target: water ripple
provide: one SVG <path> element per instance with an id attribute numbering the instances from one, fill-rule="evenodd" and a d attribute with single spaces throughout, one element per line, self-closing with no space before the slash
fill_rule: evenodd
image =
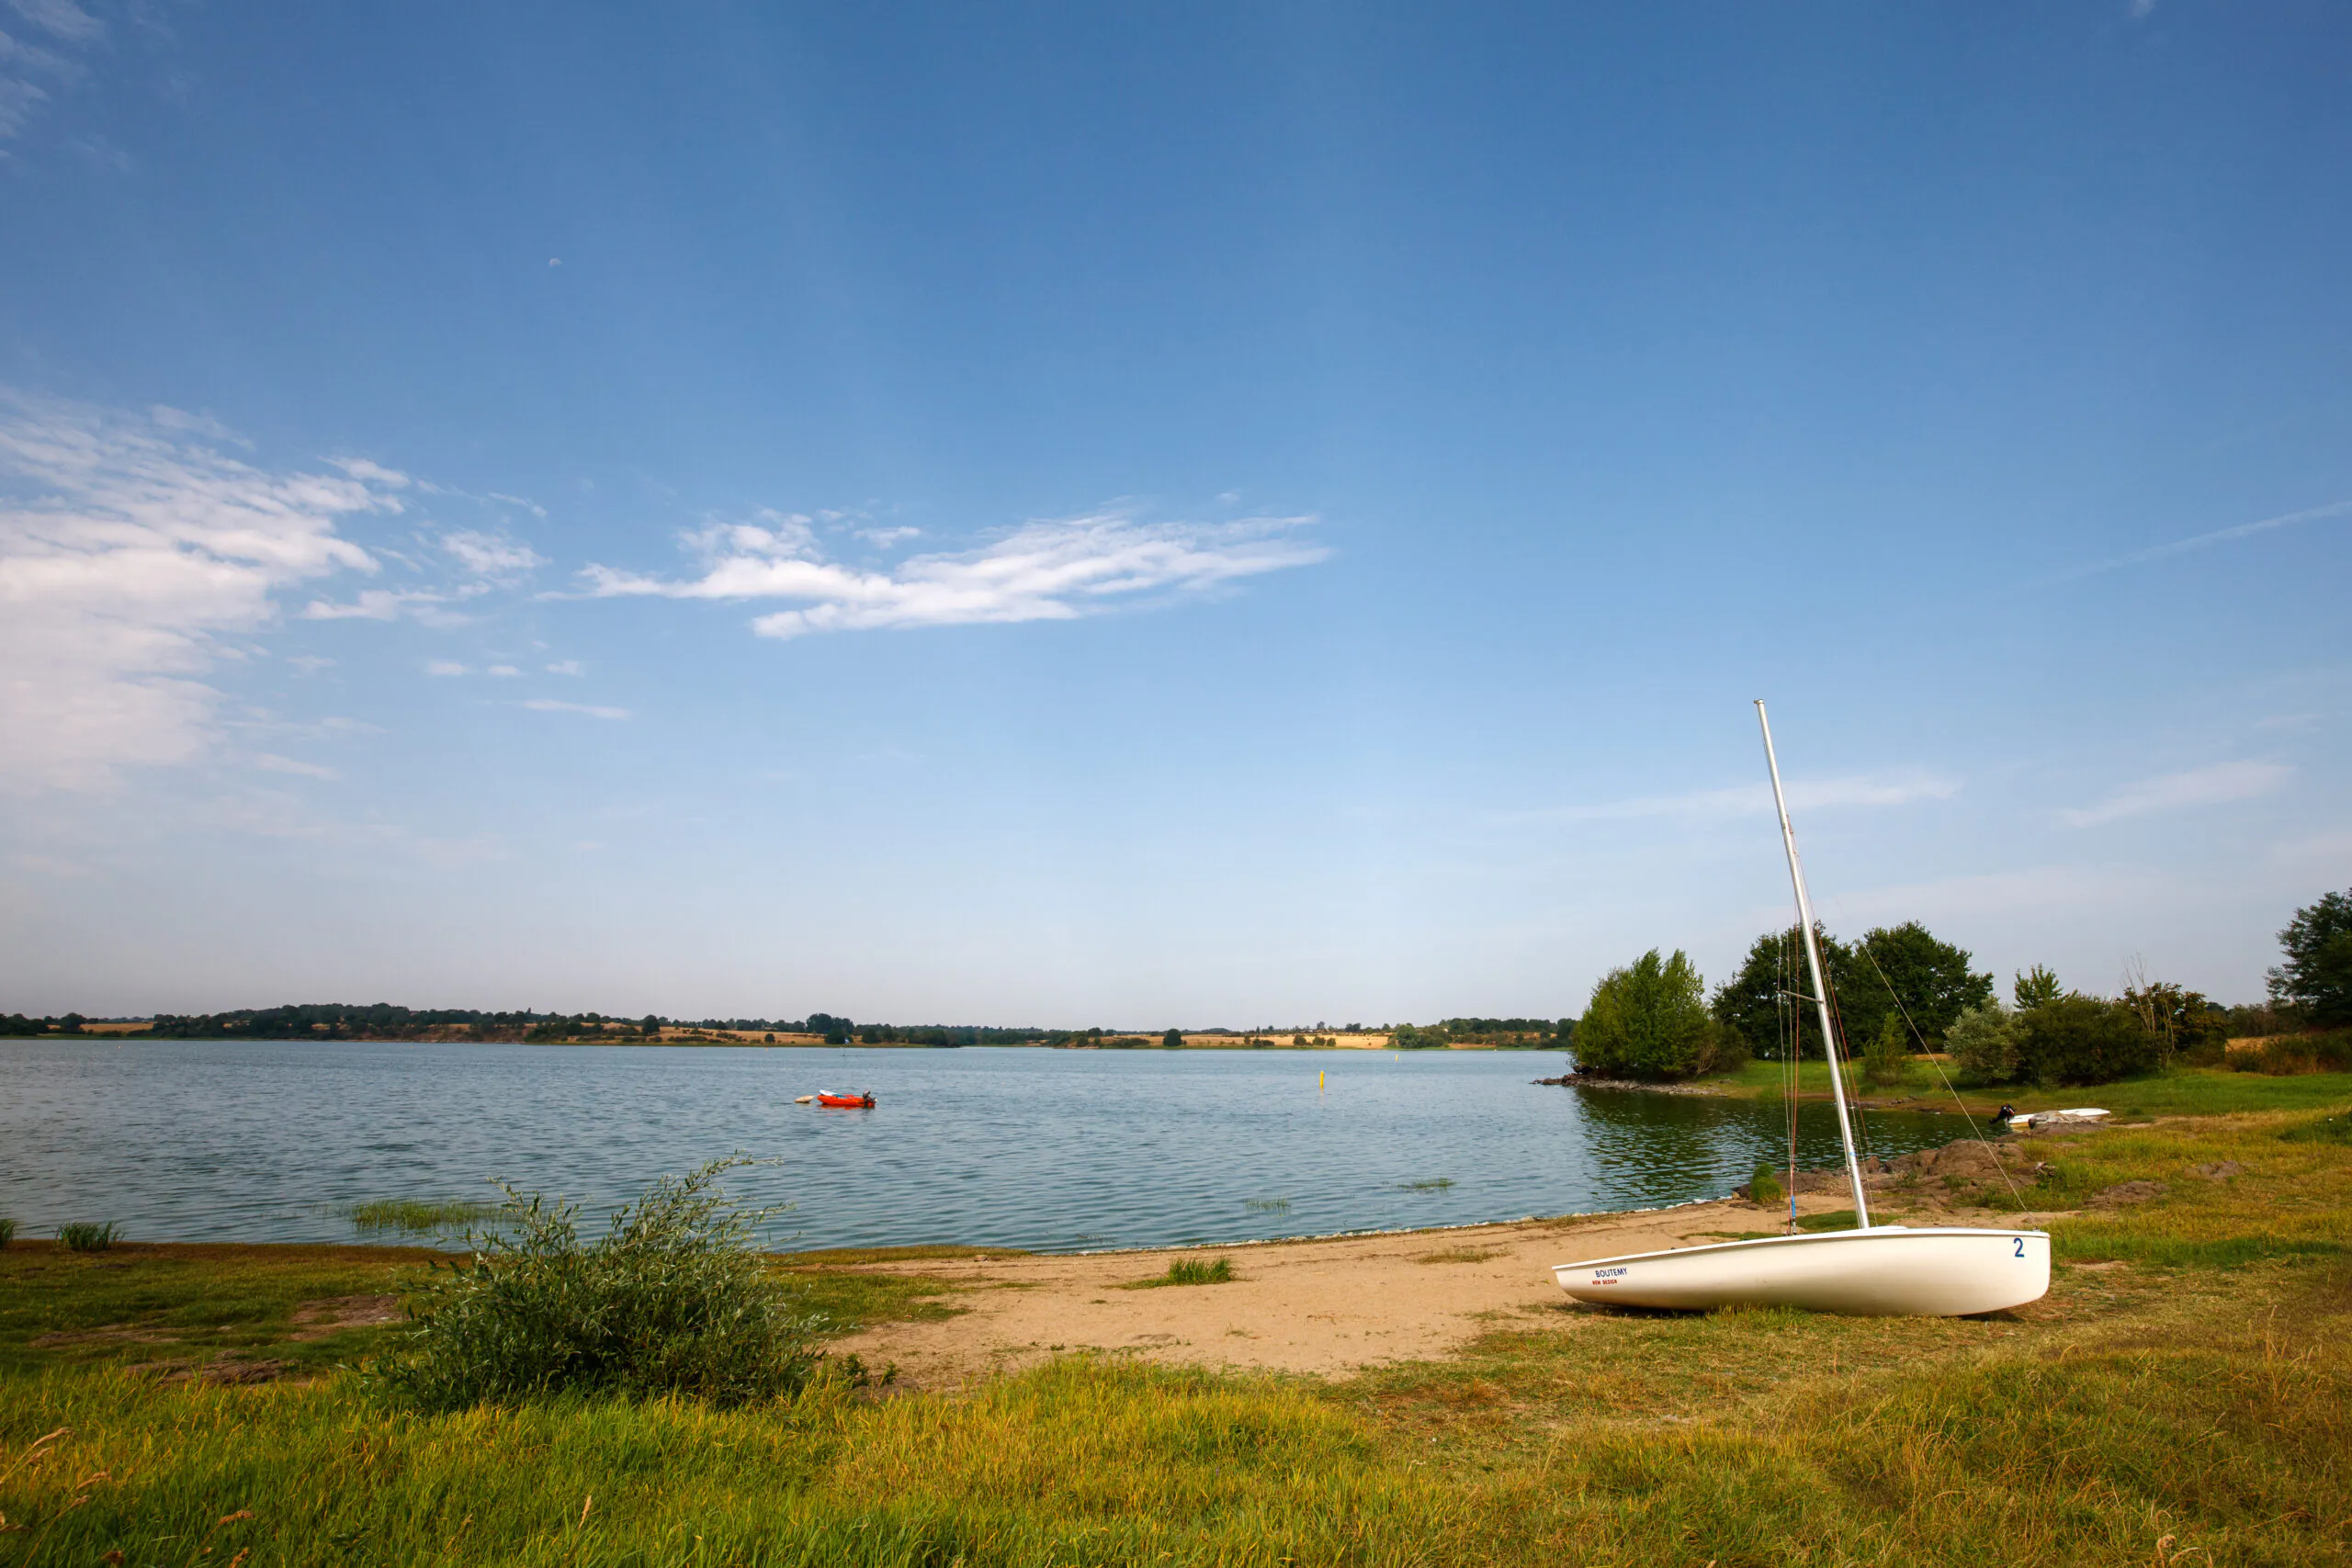
<path id="1" fill-rule="evenodd" d="M 1783 1158 L 1781 1111 L 1701 1097 L 1594 1093 L 1531 1085 L 1561 1059 L 1533 1053 L 1072 1052 L 1034 1048 L 938 1051 L 131 1042 L 122 1043 L 0 1042 L 0 1210 L 33 1236 L 71 1220 L 117 1220 L 135 1239 L 348 1241 L 347 1205 L 383 1198 L 483 1199 L 493 1178 L 606 1211 L 655 1178 L 736 1150 L 771 1162 L 738 1179 L 745 1196 L 793 1205 L 770 1239 L 808 1247 L 959 1242 L 1050 1251 L 1262 1239 L 1641 1207 L 1722 1196 L 1761 1159 Z M 1871 1115 L 1871 1145 L 1887 1156 L 1948 1140 L 1957 1124 L 1928 1114 Z M 1836 1125 L 1826 1106 L 1804 1107 L 1800 1156 L 1810 1166 L 1836 1158 Z M 872 1089 L 878 1109 L 841 1112 L 792 1103 L 818 1089 Z"/>

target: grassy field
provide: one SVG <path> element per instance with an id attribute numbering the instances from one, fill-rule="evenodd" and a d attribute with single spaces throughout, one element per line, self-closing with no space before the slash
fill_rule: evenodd
<path id="1" fill-rule="evenodd" d="M 299 1302 L 373 1292 L 423 1256 L 358 1248 L 137 1248 L 82 1256 L 18 1244 L 0 1265 L 0 1563 L 1040 1564 L 1116 1563 L 1977 1564 L 2352 1564 L 2352 1147 L 2336 1119 L 2267 1111 L 2035 1141 L 2053 1168 L 2034 1203 L 2084 1211 L 2054 1226 L 2060 1267 L 2047 1300 L 1987 1320 L 1845 1320 L 1770 1311 L 1679 1316 L 1559 1306 L 1503 1324 L 1461 1356 L 1335 1381 L 1173 1371 L 1099 1358 L 1069 1358 L 953 1398 L 828 1382 L 787 1404 L 721 1414 L 685 1404 L 571 1403 L 428 1417 L 383 1407 L 356 1378 L 322 1371 L 382 1343 L 380 1327 L 292 1342 Z M 842 1317 L 954 1312 L 944 1282 L 862 1275 L 844 1258 L 778 1262 Z M 233 1387 L 130 1374 L 123 1364 L 187 1355 L 188 1346 L 296 1361 L 318 1374 Z M 2090 1201 L 2126 1180 L 2161 1186 L 2150 1201 L 2103 1213 Z M 36 1339 L 110 1326 L 157 1339 Z"/>

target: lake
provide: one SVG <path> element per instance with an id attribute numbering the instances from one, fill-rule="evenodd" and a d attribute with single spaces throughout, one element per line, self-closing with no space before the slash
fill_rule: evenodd
<path id="1" fill-rule="evenodd" d="M 37 1237 L 69 1221 L 118 1221 L 131 1240 L 354 1240 L 347 1206 L 378 1199 L 489 1199 L 493 1177 L 606 1210 L 654 1179 L 738 1150 L 776 1163 L 738 1174 L 742 1194 L 796 1205 L 769 1239 L 797 1247 L 957 1242 L 1050 1251 L 1144 1247 L 1430 1226 L 1669 1204 L 1725 1195 L 1762 1159 L 1783 1160 L 1783 1110 L 1718 1099 L 1535 1086 L 1565 1065 L 1550 1052 L 908 1050 L 285 1043 L 81 1042 L 0 1040 L 0 1213 Z M 1869 1148 L 1889 1156 L 1965 1134 L 1959 1117 L 1890 1111 L 1867 1118 Z M 1825 1103 L 1803 1106 L 1799 1156 L 1808 1166 L 1837 1160 L 1835 1115 Z M 873 1111 L 830 1111 L 792 1102 L 817 1089 L 876 1093 Z"/>

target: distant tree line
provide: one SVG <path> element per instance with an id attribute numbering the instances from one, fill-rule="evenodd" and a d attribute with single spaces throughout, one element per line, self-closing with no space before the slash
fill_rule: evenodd
<path id="1" fill-rule="evenodd" d="M 1447 1048 L 1456 1044 L 1479 1045 L 1499 1048 L 1566 1048 L 1577 1026 L 1575 1019 L 1485 1018 L 1449 1018 L 1435 1025 L 1399 1024 L 1389 1031 L 1391 1045 L 1398 1049 Z"/>
<path id="2" fill-rule="evenodd" d="M 28 1017 L 20 1011 L 0 1017 L 0 1036 L 29 1036 L 50 1033 L 78 1035 L 85 1032 L 85 1025 L 93 1021 L 77 1012 L 58 1016 Z"/>
<path id="3" fill-rule="evenodd" d="M 2115 998 L 2069 989 L 2044 965 L 2014 976 L 2008 998 L 1996 997 L 1992 974 L 1974 971 L 1971 953 L 1936 937 L 1917 920 L 1871 930 L 1851 944 L 1815 929 L 1842 1052 L 1872 1081 L 1899 1081 L 1915 1053 L 1948 1053 L 1959 1080 L 1977 1084 L 2086 1085 L 2165 1069 L 2178 1064 L 2222 1065 L 2233 1034 L 2279 1036 L 2231 1065 L 2278 1072 L 2352 1069 L 2352 892 L 2329 894 L 2298 912 L 2279 936 L 2285 962 L 2269 972 L 2269 1001 L 2261 1007 L 2222 1008 L 2195 990 L 2135 971 Z M 1738 970 L 1708 998 L 1702 977 L 1682 951 L 1665 957 L 1656 949 L 1600 980 L 1569 1045 L 1580 1074 L 1663 1080 L 1724 1069 L 1751 1056 L 1780 1060 L 1824 1055 L 1800 930 L 1793 926 L 1758 937 Z"/>

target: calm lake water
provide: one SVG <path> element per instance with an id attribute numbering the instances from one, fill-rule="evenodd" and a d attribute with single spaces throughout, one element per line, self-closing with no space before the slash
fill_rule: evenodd
<path id="1" fill-rule="evenodd" d="M 342 1206 L 385 1198 L 485 1199 L 492 1177 L 606 1210 L 653 1179 L 737 1150 L 778 1163 L 739 1174 L 741 1193 L 797 1205 L 770 1239 L 803 1247 L 954 1242 L 1068 1251 L 1393 1229 L 1660 1205 L 1725 1195 L 1762 1158 L 1783 1158 L 1781 1111 L 1713 1099 L 1534 1086 L 1564 1067 L 1557 1053 L 755 1049 L 270 1043 L 75 1043 L 0 1041 L 0 1212 L 37 1236 L 65 1222 L 116 1220 L 132 1239 L 353 1240 Z M 1868 1118 L 1869 1147 L 1889 1156 L 1962 1135 L 1957 1117 L 1887 1112 Z M 1807 1166 L 1837 1158 L 1835 1117 L 1826 1105 L 1806 1105 L 1799 1142 Z M 827 1111 L 792 1101 L 818 1089 L 875 1091 L 875 1111 Z"/>

